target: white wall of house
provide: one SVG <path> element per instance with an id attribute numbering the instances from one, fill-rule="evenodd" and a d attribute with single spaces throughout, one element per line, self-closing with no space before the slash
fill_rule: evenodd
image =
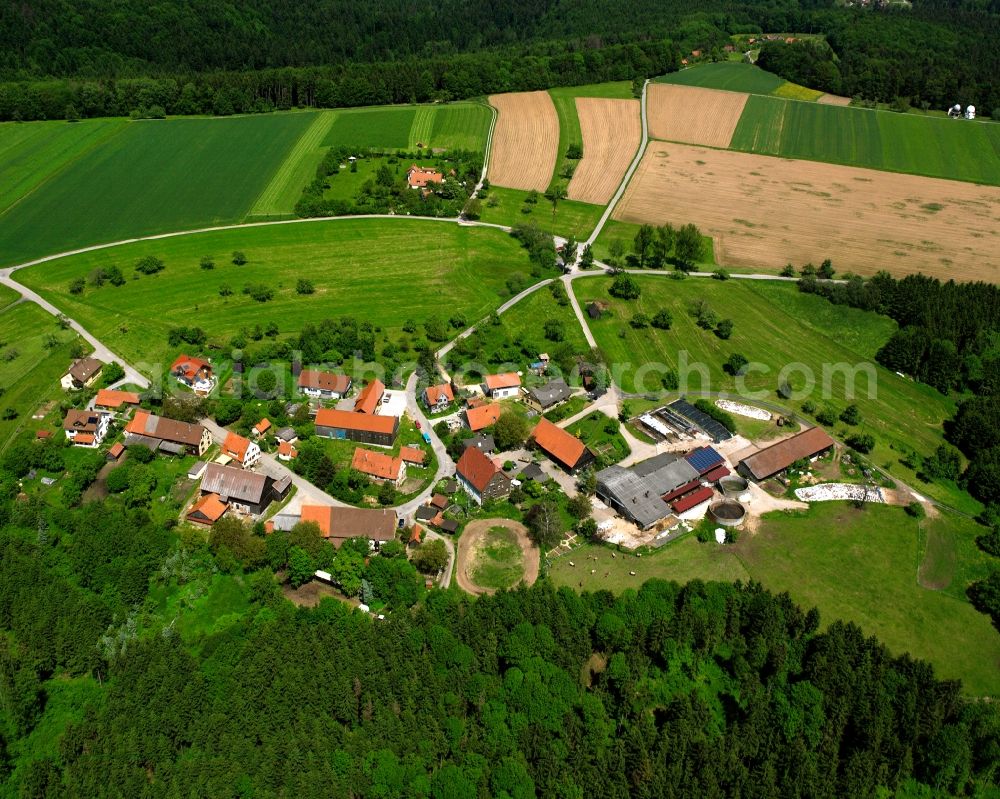
<path id="1" fill-rule="evenodd" d="M 471 497 L 476 504 L 481 505 L 482 503 L 482 497 L 474 487 L 460 475 L 456 473 L 456 477 L 461 488 Z"/>
<path id="2" fill-rule="evenodd" d="M 498 400 L 505 399 L 513 397 L 517 397 L 520 391 L 520 387 L 514 387 L 493 389 L 490 393 L 491 397 Z"/>

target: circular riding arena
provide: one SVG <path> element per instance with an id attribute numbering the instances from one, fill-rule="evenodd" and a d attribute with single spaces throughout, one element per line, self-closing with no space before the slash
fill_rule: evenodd
<path id="1" fill-rule="evenodd" d="M 459 586 L 466 592 L 477 595 L 494 593 L 498 588 L 523 582 L 527 585 L 533 584 L 539 576 L 540 552 L 528 536 L 527 528 L 518 522 L 506 519 L 487 519 L 470 522 L 465 528 L 458 542 L 457 563 L 455 578 Z"/>

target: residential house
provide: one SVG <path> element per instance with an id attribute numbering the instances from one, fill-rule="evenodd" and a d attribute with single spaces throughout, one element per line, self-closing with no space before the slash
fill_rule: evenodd
<path id="1" fill-rule="evenodd" d="M 283 441 L 289 443 L 295 443 L 298 439 L 296 431 L 291 427 L 286 427 L 278 430 L 275 434 L 276 438 L 280 441 Z"/>
<path id="2" fill-rule="evenodd" d="M 292 443 L 282 440 L 278 444 L 278 450 L 277 455 L 280 460 L 285 461 L 290 461 L 296 458 L 298 453 L 296 448 Z"/>
<path id="3" fill-rule="evenodd" d="M 740 462 L 738 470 L 745 478 L 762 481 L 782 472 L 798 461 L 815 458 L 831 449 L 834 445 L 833 439 L 820 428 L 814 427 L 772 445 L 751 455 Z"/>
<path id="4" fill-rule="evenodd" d="M 205 360 L 182 354 L 173 362 L 169 372 L 180 383 L 192 389 L 196 394 L 207 395 L 214 388 L 216 381 L 211 364 Z"/>
<path id="5" fill-rule="evenodd" d="M 84 388 L 93 386 L 100 375 L 104 364 L 91 356 L 73 361 L 68 371 L 61 379 L 60 383 L 64 390 L 80 390 Z"/>
<path id="6" fill-rule="evenodd" d="M 122 408 L 122 406 L 131 407 L 139 406 L 140 398 L 139 394 L 135 392 L 106 389 L 100 389 L 97 393 L 94 403 L 96 408 L 116 411 Z"/>
<path id="7" fill-rule="evenodd" d="M 510 491 L 511 485 L 510 480 L 496 463 L 474 446 L 465 450 L 456 467 L 456 475 L 461 486 L 478 505 L 486 501 L 506 497 Z"/>
<path id="8" fill-rule="evenodd" d="M 413 163 L 407 172 L 407 183 L 411 189 L 424 189 L 428 187 L 428 184 L 440 184 L 444 182 L 444 177 L 441 172 L 430 168 L 423 168 Z"/>
<path id="9" fill-rule="evenodd" d="M 330 399 L 340 399 L 348 394 L 352 386 L 352 379 L 346 375 L 307 369 L 300 373 L 298 379 L 298 387 L 301 392 L 313 398 Z"/>
<path id="10" fill-rule="evenodd" d="M 252 430 L 252 435 L 258 438 L 265 435 L 272 427 L 272 423 L 266 418 L 262 418 Z"/>
<path id="11" fill-rule="evenodd" d="M 463 440 L 463 448 L 476 447 L 485 453 L 490 453 L 496 451 L 496 444 L 493 436 L 483 433 L 478 433 L 476 436 Z"/>
<path id="12" fill-rule="evenodd" d="M 228 504 L 222 501 L 217 494 L 209 493 L 200 497 L 186 514 L 187 521 L 197 524 L 210 527 L 223 516 L 228 509 Z"/>
<path id="13" fill-rule="evenodd" d="M 469 427 L 473 432 L 478 432 L 496 423 L 500 416 L 503 409 L 501 405 L 495 403 L 491 403 L 477 407 L 467 409 L 466 416 Z"/>
<path id="14" fill-rule="evenodd" d="M 212 446 L 212 438 L 208 430 L 202 426 L 157 416 L 145 411 L 137 411 L 124 430 L 127 435 L 125 443 L 126 447 L 138 444 L 144 445 L 155 451 L 159 450 L 173 454 L 188 453 L 198 456 L 202 455 Z"/>
<path id="15" fill-rule="evenodd" d="M 262 514 L 273 501 L 281 499 L 283 493 L 279 484 L 269 475 L 256 473 L 216 463 L 208 463 L 203 475 L 200 488 L 201 495 L 216 494 L 222 502 L 239 511 L 256 516 Z"/>
<path id="16" fill-rule="evenodd" d="M 356 447 L 352 460 L 351 468 L 361 472 L 377 482 L 389 482 L 398 487 L 405 480 L 406 472 L 406 465 L 401 458 Z"/>
<path id="17" fill-rule="evenodd" d="M 302 504 L 300 521 L 316 522 L 323 536 L 338 548 L 345 541 L 351 538 L 362 538 L 368 541 L 370 549 L 377 550 L 384 543 L 395 539 L 397 524 L 397 517 L 395 511 L 388 509 L 367 509 Z"/>
<path id="18" fill-rule="evenodd" d="M 394 445 L 399 425 L 399 418 L 392 416 L 378 416 L 332 409 L 320 409 L 317 413 L 315 421 L 316 435 L 322 437 L 355 441 L 361 443 L 390 447 Z"/>
<path id="19" fill-rule="evenodd" d="M 385 390 L 384 384 L 379 379 L 374 379 L 363 388 L 359 393 L 354 404 L 354 412 L 372 415 L 375 414 L 382 401 Z"/>
<path id="20" fill-rule="evenodd" d="M 226 437 L 221 447 L 221 453 L 231 458 L 243 469 L 251 469 L 258 463 L 262 455 L 261 450 L 258 444 L 233 432 L 228 432 Z"/>
<path id="21" fill-rule="evenodd" d="M 572 390 L 563 379 L 558 378 L 551 381 L 544 386 L 529 389 L 526 396 L 526 403 L 532 408 L 540 413 L 544 413 L 568 400 L 572 394 Z"/>
<path id="22" fill-rule="evenodd" d="M 499 374 L 491 375 L 486 375 L 484 379 L 483 389 L 484 393 L 495 400 L 517 397 L 520 392 L 521 384 L 521 377 L 516 373 L 511 372 Z"/>
<path id="23" fill-rule="evenodd" d="M 101 444 L 108 431 L 111 415 L 100 411 L 71 409 L 66 414 L 63 425 L 66 437 L 76 446 L 95 448 Z"/>
<path id="24" fill-rule="evenodd" d="M 546 419 L 541 418 L 531 435 L 536 445 L 552 460 L 565 470 L 572 474 L 594 463 L 596 459 L 595 455 L 582 441 Z"/>
<path id="25" fill-rule="evenodd" d="M 431 412 L 438 412 L 447 408 L 450 404 L 454 402 L 454 393 L 451 385 L 447 383 L 443 383 L 435 386 L 429 386 L 425 389 L 423 397 L 426 405 Z"/>

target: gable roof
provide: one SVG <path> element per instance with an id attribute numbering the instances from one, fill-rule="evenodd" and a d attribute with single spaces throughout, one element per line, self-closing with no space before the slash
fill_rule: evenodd
<path id="1" fill-rule="evenodd" d="M 380 380 L 374 379 L 363 388 L 356 398 L 353 410 L 358 413 L 373 414 L 377 408 L 385 391 L 385 386 Z"/>
<path id="2" fill-rule="evenodd" d="M 122 454 L 125 450 L 124 445 L 120 442 L 115 442 L 111 447 L 108 454 L 113 458 L 118 459 Z"/>
<path id="3" fill-rule="evenodd" d="M 202 492 L 216 493 L 221 497 L 251 504 L 261 504 L 269 498 L 268 493 L 273 479 L 265 475 L 214 463 L 208 463 L 200 486 Z"/>
<path id="4" fill-rule="evenodd" d="M 519 375 L 512 372 L 490 375 L 486 375 L 483 382 L 490 391 L 498 389 L 517 387 L 521 385 L 521 380 Z"/>
<path id="5" fill-rule="evenodd" d="M 470 447 L 465 450 L 456 467 L 456 472 L 480 494 L 484 491 L 492 478 L 498 474 L 502 474 L 502 470 L 487 456 L 475 447 Z"/>
<path id="6" fill-rule="evenodd" d="M 102 362 L 92 357 L 86 357 L 74 361 L 69 369 L 69 373 L 76 382 L 85 383 L 102 370 L 103 366 Z"/>
<path id="7" fill-rule="evenodd" d="M 162 417 L 143 411 L 137 411 L 125 429 L 125 433 L 140 435 L 195 447 L 200 445 L 205 428 L 201 426 Z"/>
<path id="8" fill-rule="evenodd" d="M 568 468 L 573 468 L 580 460 L 586 450 L 585 444 L 577 438 L 548 420 L 542 417 L 532 434 L 534 441 L 545 453 Z"/>
<path id="9" fill-rule="evenodd" d="M 703 446 L 689 452 L 684 458 L 702 475 L 712 470 L 724 462 L 724 457 L 710 446 Z"/>
<path id="10" fill-rule="evenodd" d="M 397 520 L 395 512 L 390 509 L 368 509 L 302 504 L 300 521 L 309 521 L 317 523 L 324 537 L 334 539 L 335 545 L 339 546 L 342 541 L 350 538 L 357 537 L 384 542 L 394 539 Z"/>
<path id="11" fill-rule="evenodd" d="M 171 374 L 192 382 L 198 378 L 200 372 L 204 370 L 210 375 L 212 372 L 211 364 L 207 361 L 199 358 L 191 357 L 185 354 L 181 354 L 173 363 L 170 370 Z"/>
<path id="12" fill-rule="evenodd" d="M 409 186 L 415 188 L 423 188 L 429 183 L 439 183 L 443 182 L 443 174 L 435 169 L 421 167 L 413 163 L 409 169 L 407 174 L 407 178 Z"/>
<path id="13" fill-rule="evenodd" d="M 467 409 L 466 414 L 470 429 L 475 432 L 483 429 L 497 422 L 503 410 L 501 405 L 494 403 Z"/>
<path id="14" fill-rule="evenodd" d="M 281 440 L 278 445 L 278 454 L 294 459 L 298 454 L 296 449 L 293 444 L 287 441 Z"/>
<path id="15" fill-rule="evenodd" d="M 395 433 L 398 423 L 398 418 L 391 416 L 379 416 L 333 409 L 319 409 L 315 419 L 315 426 L 386 434 L 391 435 Z"/>
<path id="16" fill-rule="evenodd" d="M 832 446 L 835 442 L 825 431 L 818 427 L 813 427 L 796 435 L 772 445 L 744 459 L 740 464 L 747 468 L 756 480 L 764 479 L 785 469 L 798 460 L 810 457 Z"/>
<path id="17" fill-rule="evenodd" d="M 140 397 L 138 393 L 134 392 L 105 389 L 100 389 L 97 393 L 95 400 L 95 406 L 110 408 L 117 408 L 124 404 L 138 405 L 140 401 Z"/>
<path id="18" fill-rule="evenodd" d="M 299 389 L 310 389 L 333 392 L 343 394 L 349 390 L 351 385 L 351 378 L 346 375 L 307 369 L 299 373 L 298 384 Z"/>
<path id="19" fill-rule="evenodd" d="M 680 498 L 672 503 L 672 507 L 675 513 L 682 513 L 695 507 L 710 499 L 713 495 L 713 490 L 709 487 L 703 487 L 695 491 Z"/>
<path id="20" fill-rule="evenodd" d="M 92 411 L 75 409 L 69 409 L 66 414 L 63 425 L 65 431 L 74 431 L 78 433 L 91 433 L 96 432 L 100 421 L 99 415 L 96 411 Z"/>
<path id="21" fill-rule="evenodd" d="M 549 407 L 568 398 L 572 393 L 572 391 L 566 382 L 560 377 L 551 381 L 544 386 L 529 390 L 530 395 L 540 407 L 544 409 Z"/>
<path id="22" fill-rule="evenodd" d="M 454 394 L 451 385 L 447 383 L 443 383 L 435 386 L 428 386 L 425 390 L 425 394 L 428 404 L 432 405 L 436 405 L 443 396 L 450 404 L 454 399 Z"/>
<path id="23" fill-rule="evenodd" d="M 220 497 L 217 494 L 211 493 L 203 496 L 190 510 L 187 515 L 188 519 L 194 521 L 193 516 L 197 515 L 201 517 L 205 520 L 213 523 L 222 517 L 228 508 L 227 504 L 221 501 Z"/>
<path id="24" fill-rule="evenodd" d="M 220 451 L 242 463 L 251 444 L 250 440 L 233 432 L 228 432 Z"/>
<path id="25" fill-rule="evenodd" d="M 355 448 L 352 460 L 352 468 L 377 478 L 395 480 L 399 479 L 403 459 L 361 448 Z"/>
<path id="26" fill-rule="evenodd" d="M 444 494 L 436 493 L 430 498 L 430 504 L 436 508 L 442 510 L 448 507 L 450 501 L 448 499 Z"/>
<path id="27" fill-rule="evenodd" d="M 412 446 L 405 446 L 400 449 L 400 457 L 404 462 L 416 464 L 424 464 L 426 454 L 422 449 Z"/>
<path id="28" fill-rule="evenodd" d="M 267 418 L 262 418 L 254 428 L 254 429 L 259 435 L 264 433 L 271 428 L 272 424 Z"/>

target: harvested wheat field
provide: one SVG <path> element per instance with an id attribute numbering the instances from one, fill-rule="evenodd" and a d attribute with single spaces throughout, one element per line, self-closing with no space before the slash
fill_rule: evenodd
<path id="1" fill-rule="evenodd" d="M 495 185 L 516 189 L 545 191 L 552 178 L 558 153 L 559 135 L 558 117 L 550 95 L 544 91 L 493 95 L 488 100 L 499 112 L 492 139 L 488 173 L 489 180 Z"/>
<path id="2" fill-rule="evenodd" d="M 845 97 L 824 93 L 817 98 L 815 102 L 820 104 L 844 106 L 850 105 L 851 101 L 851 97 Z"/>
<path id="3" fill-rule="evenodd" d="M 715 239 L 715 255 L 720 264 L 751 267 L 777 267 L 832 259 L 838 271 L 871 274 L 883 269 L 899 275 L 920 272 L 946 279 L 1000 281 L 1000 188 L 852 167 L 657 142 L 651 143 L 614 216 L 619 220 L 656 224 L 693 222 Z"/>
<path id="4" fill-rule="evenodd" d="M 647 113 L 650 138 L 661 139 L 724 148 L 728 147 L 749 95 L 742 93 L 677 85 L 653 83 L 649 85 L 647 97 Z"/>
<path id="5" fill-rule="evenodd" d="M 582 133 L 583 156 L 568 186 L 568 198 L 603 205 L 608 203 L 619 185 L 641 142 L 641 125 L 640 104 L 638 100 L 583 98 L 576 98 L 576 105 Z"/>

